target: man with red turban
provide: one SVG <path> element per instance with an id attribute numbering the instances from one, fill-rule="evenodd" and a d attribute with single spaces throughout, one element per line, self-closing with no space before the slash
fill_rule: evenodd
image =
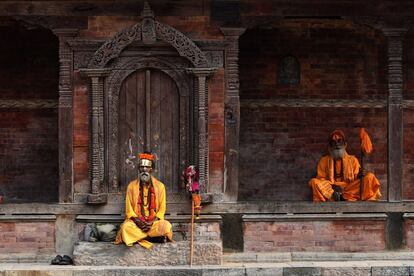
<path id="1" fill-rule="evenodd" d="M 125 220 L 120 229 L 115 240 L 115 244 L 119 244 L 123 242 L 128 246 L 132 246 L 136 242 L 147 249 L 152 248 L 152 243 L 146 238 L 163 237 L 172 242 L 172 227 L 170 223 L 164 219 L 166 208 L 166 194 L 164 184 L 151 175 L 154 165 L 154 156 L 148 152 L 139 154 L 139 175 L 138 179 L 131 181 L 127 187 L 126 198 Z"/>
<path id="2" fill-rule="evenodd" d="M 335 130 L 330 135 L 328 148 L 329 154 L 322 157 L 318 164 L 316 178 L 311 179 L 309 183 L 313 194 L 313 201 L 354 201 L 361 200 L 360 191 L 360 178 L 362 175 L 363 183 L 362 200 L 368 200 L 373 201 L 378 200 L 381 196 L 380 187 L 380 183 L 373 173 L 365 173 L 364 170 L 360 170 L 360 165 L 358 160 L 355 156 L 347 154 L 346 149 L 347 144 L 344 133 L 340 130 Z"/>

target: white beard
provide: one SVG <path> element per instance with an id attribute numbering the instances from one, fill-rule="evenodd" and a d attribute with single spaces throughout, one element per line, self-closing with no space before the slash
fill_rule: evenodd
<path id="1" fill-rule="evenodd" d="M 346 152 L 345 148 L 341 148 L 337 149 L 329 149 L 329 152 L 332 158 L 335 160 L 343 158 Z"/>
<path id="2" fill-rule="evenodd" d="M 148 183 L 150 179 L 150 174 L 146 172 L 141 173 L 139 175 L 140 181 L 144 183 Z"/>

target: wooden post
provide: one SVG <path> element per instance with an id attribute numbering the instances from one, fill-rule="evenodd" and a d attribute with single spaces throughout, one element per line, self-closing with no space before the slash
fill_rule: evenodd
<path id="1" fill-rule="evenodd" d="M 77 35 L 78 30 L 74 29 L 53 29 L 54 34 L 58 36 L 59 40 L 59 113 L 58 117 L 59 135 L 59 202 L 64 203 L 68 203 L 73 202 L 73 97 L 72 88 L 73 54 L 67 42 Z"/>
<path id="2" fill-rule="evenodd" d="M 81 74 L 91 78 L 92 87 L 90 103 L 91 115 L 91 123 L 90 164 L 91 168 L 90 170 L 91 192 L 88 196 L 87 202 L 91 204 L 102 204 L 107 202 L 107 194 L 102 191 L 105 174 L 105 166 L 104 162 L 105 158 L 104 145 L 104 132 L 105 128 L 104 123 L 104 90 L 103 86 L 104 78 L 110 71 L 109 69 L 82 69 Z"/>
<path id="3" fill-rule="evenodd" d="M 245 28 L 220 28 L 229 44 L 225 51 L 225 63 L 226 83 L 225 106 L 225 164 L 224 189 L 223 189 L 226 201 L 236 202 L 238 197 L 239 151 L 240 110 L 239 83 L 238 56 L 239 52 L 238 44 L 239 38 L 244 32 Z"/>
<path id="4" fill-rule="evenodd" d="M 213 68 L 191 68 L 186 71 L 194 74 L 197 79 L 197 87 L 196 91 L 198 95 L 198 160 L 197 164 L 199 172 L 199 177 L 200 191 L 204 193 L 208 192 L 208 149 L 208 96 L 207 77 L 212 74 L 216 70 Z"/>
<path id="5" fill-rule="evenodd" d="M 402 99 L 403 77 L 403 37 L 407 30 L 402 28 L 386 28 L 382 31 L 387 38 L 388 54 L 388 200 L 392 202 L 397 202 L 402 200 L 402 181 L 403 169 L 402 165 L 403 151 L 403 119 Z"/>

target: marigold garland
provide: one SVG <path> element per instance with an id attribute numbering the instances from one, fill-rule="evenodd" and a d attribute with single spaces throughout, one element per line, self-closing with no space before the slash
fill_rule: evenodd
<path id="1" fill-rule="evenodd" d="M 142 200 L 144 197 L 143 192 L 143 188 L 140 189 L 140 191 L 138 199 L 137 217 L 142 221 L 150 222 L 154 220 L 156 212 L 155 199 L 155 193 L 154 188 L 152 184 L 151 183 L 148 189 L 149 189 L 150 200 L 149 209 L 149 214 L 148 218 L 145 214 L 144 201 Z M 148 201 L 147 199 L 147 203 L 148 205 Z"/>

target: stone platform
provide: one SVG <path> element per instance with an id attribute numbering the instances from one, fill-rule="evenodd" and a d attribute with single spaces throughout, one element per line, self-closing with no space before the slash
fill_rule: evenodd
<path id="1" fill-rule="evenodd" d="M 167 266 L 188 265 L 190 258 L 190 246 L 188 241 L 181 241 L 172 243 L 156 244 L 149 250 L 137 245 L 130 247 L 123 245 L 117 245 L 107 242 L 79 242 L 75 247 L 73 255 L 74 263 L 78 265 L 107 266 Z M 196 242 L 194 246 L 193 265 L 220 265 L 222 262 L 222 248 L 221 243 L 215 242 Z"/>

